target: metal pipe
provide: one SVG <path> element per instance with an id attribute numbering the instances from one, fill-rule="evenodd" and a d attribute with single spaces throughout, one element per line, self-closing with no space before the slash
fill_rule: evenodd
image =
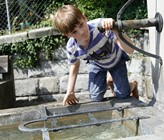
<path id="1" fill-rule="evenodd" d="M 163 19 L 160 13 L 156 13 L 155 18 L 148 19 L 144 19 L 130 20 L 125 20 L 121 21 L 121 25 L 122 23 L 121 27 L 122 27 L 121 30 L 122 30 L 125 29 L 123 30 L 134 29 L 138 29 L 148 27 L 156 27 L 156 30 L 159 32 L 161 32 L 163 28 Z M 115 22 L 113 26 L 113 29 L 117 29 L 121 28 L 119 26 L 120 26 L 118 22 Z"/>
<path id="2" fill-rule="evenodd" d="M 163 19 L 161 14 L 157 12 L 155 16 L 155 18 L 151 19 L 145 19 L 129 21 L 128 20 L 126 21 L 121 21 L 121 16 L 123 12 L 126 8 L 126 7 L 130 5 L 134 0 L 128 0 L 119 11 L 117 14 L 117 26 L 116 25 L 115 28 L 117 27 L 118 30 L 119 32 L 120 30 L 119 36 L 123 42 L 127 44 L 130 47 L 146 55 L 154 58 L 159 59 L 161 66 L 163 63 L 163 61 L 161 57 L 157 55 L 149 53 L 136 47 L 130 43 L 123 37 L 121 32 L 123 28 L 124 29 L 132 29 L 144 27 L 150 27 L 155 26 L 157 31 L 160 32 L 162 31 L 163 27 Z"/>
<path id="3" fill-rule="evenodd" d="M 9 34 L 11 34 L 11 30 L 10 21 L 9 9 L 8 5 L 8 1 L 6 0 L 5 0 L 6 6 L 7 16 L 8 26 Z"/>
<path id="4" fill-rule="evenodd" d="M 99 112 L 114 110 L 116 110 L 120 111 L 126 109 L 134 107 L 132 106 L 124 106 L 122 107 L 118 107 L 104 108 L 97 110 L 91 110 L 80 112 L 67 113 L 63 114 L 55 114 L 51 116 L 47 116 L 46 113 L 46 109 L 45 107 L 41 108 L 42 115 L 41 119 L 34 120 L 30 121 L 20 124 L 18 128 L 19 128 L 19 130 L 27 132 L 31 132 L 42 131 L 46 128 L 30 128 L 24 127 L 30 124 L 38 122 L 43 122 L 44 120 L 44 122 L 49 119 L 54 118 L 63 117 L 67 116 L 78 115 L 90 113 Z"/>
<path id="5" fill-rule="evenodd" d="M 90 110 L 79 112 L 73 112 L 61 114 L 55 114 L 51 116 L 47 116 L 47 119 L 61 117 L 69 116 L 76 115 L 87 114 L 88 113 L 101 112 L 114 110 L 121 111 L 125 109 L 133 108 L 135 106 L 129 106 L 131 105 L 127 106 L 117 107 L 106 108 L 102 108 L 98 110 Z"/>
<path id="6" fill-rule="evenodd" d="M 161 57 L 161 56 L 150 53 L 145 51 L 141 49 L 140 49 L 127 41 L 124 37 L 121 32 L 118 34 L 120 39 L 130 47 L 139 52 L 145 55 L 158 59 L 160 63 L 160 65 L 163 65 L 163 61 Z"/>
<path id="7" fill-rule="evenodd" d="M 32 123 L 44 121 L 43 119 L 34 120 L 32 121 L 26 122 L 20 125 L 19 126 L 19 130 L 26 132 L 36 132 L 40 131 L 45 132 L 45 130 L 50 132 L 51 131 L 57 131 L 66 129 L 75 128 L 89 126 L 94 125 L 98 125 L 108 123 L 110 123 L 122 121 L 132 120 L 134 121 L 140 119 L 147 119 L 151 117 L 143 116 L 130 116 L 132 117 L 118 118 L 119 119 L 105 120 L 99 121 L 97 120 L 92 122 L 81 124 L 74 125 L 64 126 L 59 127 L 55 128 L 43 128 L 45 127 L 41 128 L 28 128 L 26 127 L 27 125 Z"/>
<path id="8" fill-rule="evenodd" d="M 113 29 L 120 30 L 136 29 L 139 29 L 147 27 L 156 27 L 156 30 L 159 32 L 161 32 L 163 28 L 163 19 L 160 13 L 156 13 L 155 18 L 148 19 L 144 19 L 128 20 L 123 20 L 118 22 L 114 22 L 113 27 Z M 105 30 L 104 28 L 100 27 L 98 27 L 98 28 L 100 32 L 104 32 Z"/>
<path id="9" fill-rule="evenodd" d="M 128 121 L 129 120 L 136 121 L 140 119 L 147 119 L 150 117 L 142 116 L 133 116 L 131 117 L 121 118 L 109 120 L 104 120 L 96 122 L 85 123 L 83 124 L 76 125 L 64 126 L 56 128 L 52 128 L 48 130 L 51 131 L 56 131 L 68 129 L 76 128 L 89 126 L 94 125 L 99 125 L 109 123 L 111 123 L 123 121 Z"/>
<path id="10" fill-rule="evenodd" d="M 149 27 L 156 26 L 157 25 L 157 21 L 154 17 L 153 19 L 145 19 L 131 20 L 125 20 L 121 21 L 122 25 L 122 29 L 126 29 L 124 30 L 131 29 L 140 29 L 142 27 Z M 113 29 L 114 27 L 114 29 L 118 29 L 118 22 L 115 22 Z"/>

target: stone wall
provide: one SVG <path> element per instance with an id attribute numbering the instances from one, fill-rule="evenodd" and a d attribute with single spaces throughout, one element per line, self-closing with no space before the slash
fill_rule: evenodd
<path id="1" fill-rule="evenodd" d="M 56 100 L 57 101 L 61 101 L 63 97 L 66 92 L 68 79 L 69 70 L 69 66 L 67 62 L 67 58 L 66 57 L 64 48 L 59 48 L 56 52 L 56 56 L 54 60 L 53 61 L 49 61 L 45 59 L 42 59 L 40 67 L 33 69 L 29 69 L 23 70 L 16 68 L 14 69 L 15 85 L 15 86 L 17 101 L 22 102 L 35 102 L 48 101 L 52 101 Z M 88 81 L 87 67 L 86 62 L 82 60 L 81 62 L 79 74 L 77 80 L 75 91 L 76 92 L 86 92 L 87 90 L 87 79 Z M 60 54 L 62 57 L 57 56 Z"/>

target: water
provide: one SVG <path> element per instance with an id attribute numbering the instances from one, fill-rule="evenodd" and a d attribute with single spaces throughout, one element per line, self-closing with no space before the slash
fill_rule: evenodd
<path id="1" fill-rule="evenodd" d="M 53 140 L 107 140 L 115 138 L 122 138 L 132 136 L 136 135 L 135 134 L 134 132 L 125 126 L 120 122 L 113 122 L 115 123 L 110 123 L 98 125 L 95 125 L 84 127 L 69 129 L 62 130 L 53 132 L 49 132 L 50 139 Z M 63 117 L 61 117 L 57 119 L 51 119 L 46 122 L 46 126 L 47 128 L 56 127 L 73 125 L 77 124 L 81 124 L 93 121 L 104 120 L 111 119 L 113 115 L 115 117 L 114 112 L 109 111 L 105 112 L 94 113 L 87 115 L 87 114 Z M 4 127 L 0 127 L 0 140 L 42 140 L 42 132 L 33 132 L 35 133 L 29 132 L 23 132 L 18 129 L 18 124 L 14 126 Z M 41 127 L 45 126 L 43 122 L 38 124 L 39 123 L 31 124 L 27 128 Z"/>
<path id="2" fill-rule="evenodd" d="M 133 132 L 123 125 L 120 125 L 120 123 L 113 123 L 111 124 L 106 124 L 98 126 L 94 126 L 84 127 L 72 129 L 63 130 L 55 132 L 50 132 L 50 139 L 53 140 L 105 140 L 115 138 L 122 138 L 132 136 L 134 136 L 134 132 Z M 42 133 L 40 132 L 28 133 L 30 132 L 23 132 L 17 129 L 19 128 L 15 126 L 14 127 L 6 128 L 6 127 L 0 129 L 0 140 L 42 140 Z"/>
<path id="3" fill-rule="evenodd" d="M 68 129 L 70 130 L 62 131 L 58 131 L 60 132 L 50 134 L 50 137 L 55 140 L 105 140 L 115 138 L 128 137 L 134 135 L 134 133 L 124 126 L 119 124 L 120 123 L 114 123 L 112 124 L 108 124 L 97 126 L 84 127 L 79 129 L 80 128 L 72 130 Z"/>

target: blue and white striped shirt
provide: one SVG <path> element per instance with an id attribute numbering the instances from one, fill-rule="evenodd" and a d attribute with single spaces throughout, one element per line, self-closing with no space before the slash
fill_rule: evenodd
<path id="1" fill-rule="evenodd" d="M 70 38 L 67 43 L 66 50 L 69 63 L 73 64 L 74 63 L 79 59 L 89 60 L 89 62 L 97 65 L 104 68 L 111 68 L 115 66 L 120 60 L 122 56 L 122 55 L 126 55 L 114 41 L 114 33 L 111 31 L 110 31 L 105 35 L 98 30 L 97 27 L 100 23 L 102 19 L 103 18 L 99 18 L 88 22 L 88 24 L 90 32 L 90 42 L 87 48 L 88 49 L 85 49 L 79 46 L 78 42 L 73 38 Z"/>

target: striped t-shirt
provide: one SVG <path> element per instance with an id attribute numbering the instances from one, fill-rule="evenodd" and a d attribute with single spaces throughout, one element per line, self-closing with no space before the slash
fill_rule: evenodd
<path id="1" fill-rule="evenodd" d="M 114 41 L 115 37 L 114 38 L 114 33 L 111 31 L 110 31 L 106 34 L 100 32 L 97 28 L 97 27 L 100 23 L 102 19 L 103 18 L 99 18 L 88 22 L 88 24 L 90 32 L 90 42 L 87 48 L 86 49 L 82 48 L 74 38 L 70 38 L 67 43 L 66 49 L 67 53 L 68 60 L 71 64 L 75 63 L 78 59 L 89 60 L 89 63 L 95 64 L 101 66 L 99 67 L 107 68 L 111 68 L 115 66 L 120 60 L 122 55 L 128 55 L 124 53 Z"/>

